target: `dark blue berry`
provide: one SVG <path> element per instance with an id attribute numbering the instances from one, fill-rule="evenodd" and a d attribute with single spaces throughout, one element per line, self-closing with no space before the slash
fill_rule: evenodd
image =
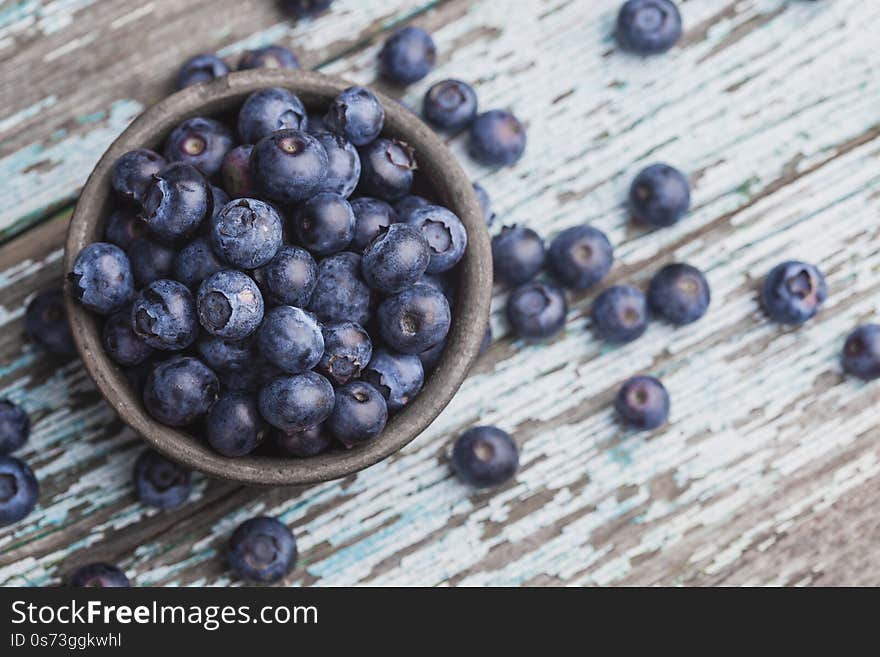
<path id="1" fill-rule="evenodd" d="M 162 279 L 152 283 L 141 291 L 132 304 L 131 319 L 133 330 L 138 337 L 151 347 L 165 351 L 173 351 L 185 349 L 195 341 L 198 331 L 198 324 L 195 303 L 192 294 L 187 287 L 176 281 Z"/>
<path id="2" fill-rule="evenodd" d="M 273 440 L 277 449 L 285 456 L 300 458 L 305 458 L 317 455 L 328 450 L 332 443 L 332 438 L 322 425 L 318 425 L 303 430 L 290 432 L 277 431 L 273 432 Z"/>
<path id="3" fill-rule="evenodd" d="M 351 206 L 343 196 L 328 192 L 321 192 L 311 197 L 307 202 L 300 206 L 293 219 L 293 224 L 300 244 L 315 255 L 324 256 L 340 252 L 348 246 L 354 236 L 355 218 Z"/>
<path id="4" fill-rule="evenodd" d="M 347 198 L 353 193 L 359 181 L 361 173 L 361 162 L 357 149 L 343 136 L 334 132 L 322 131 L 310 131 L 326 150 L 328 157 L 328 167 L 326 175 L 319 185 L 318 191 L 330 192 L 335 193 Z"/>
<path id="5" fill-rule="evenodd" d="M 259 354 L 254 335 L 238 340 L 231 340 L 205 333 L 197 341 L 197 349 L 203 361 L 216 372 L 239 371 L 257 367 L 259 360 Z"/>
<path id="6" fill-rule="evenodd" d="M 622 6 L 617 19 L 617 39 L 623 48 L 638 54 L 655 54 L 665 52 L 675 45 L 682 33 L 682 20 L 676 5 L 670 0 L 630 0 Z"/>
<path id="7" fill-rule="evenodd" d="M 197 167 L 207 176 L 212 176 L 219 172 L 226 153 L 233 147 L 234 143 L 232 131 L 223 123 L 212 118 L 194 117 L 184 121 L 173 130 L 165 144 L 164 155 L 169 162 L 181 162 Z"/>
<path id="8" fill-rule="evenodd" d="M 69 356 L 76 353 L 76 348 L 68 320 L 62 292 L 58 289 L 51 289 L 38 292 L 28 305 L 25 315 L 26 332 L 30 338 L 48 352 L 60 356 Z"/>
<path id="9" fill-rule="evenodd" d="M 290 306 L 277 306 L 266 313 L 265 318 L 260 326 L 257 336 L 260 351 L 266 360 L 285 372 L 294 374 L 312 369 L 320 360 L 324 351 L 324 342 L 321 328 L 313 315 L 301 309 Z"/>
<path id="10" fill-rule="evenodd" d="M 610 270 L 613 263 L 613 248 L 604 233 L 588 225 L 573 226 L 561 232 L 554 239 L 549 249 L 547 264 L 552 274 L 561 285 L 570 289 L 583 290 L 594 286 L 604 278 Z"/>
<path id="11" fill-rule="evenodd" d="M 626 343 L 635 340 L 645 332 L 648 320 L 647 303 L 644 294 L 637 288 L 627 285 L 619 285 L 608 288 L 598 295 L 594 301 L 592 309 L 592 322 L 597 335 L 601 338 L 613 343 Z"/>
<path id="12" fill-rule="evenodd" d="M 37 480 L 29 466 L 21 460 L 11 456 L 0 456 L 0 526 L 12 524 L 26 517 L 35 508 L 39 495 L 39 488 Z"/>
<path id="13" fill-rule="evenodd" d="M 396 295 L 388 297 L 380 304 L 377 313 L 379 329 L 383 339 L 388 346 L 401 353 L 410 354 L 417 354 L 444 340 L 449 330 L 451 322 L 450 306 L 445 296 L 430 285 L 417 284 Z"/>
<path id="14" fill-rule="evenodd" d="M 457 264 L 463 256 L 467 246 L 467 232 L 459 217 L 446 208 L 438 205 L 430 205 L 412 212 L 406 223 L 420 231 L 427 241 L 431 257 L 426 272 L 432 274 L 442 273 L 449 270 Z"/>
<path id="15" fill-rule="evenodd" d="M 264 422 L 260 415 L 255 395 L 251 393 L 231 391 L 221 395 L 210 409 L 206 422 L 206 434 L 209 445 L 220 454 L 227 457 L 239 457 L 251 453 L 263 440 L 266 430 Z"/>
<path id="16" fill-rule="evenodd" d="M 824 275 L 814 266 L 800 261 L 786 261 L 774 267 L 768 274 L 765 280 L 762 292 L 762 304 L 767 315 L 774 321 L 784 324 L 801 325 L 817 313 L 827 296 L 827 291 Z"/>
<path id="17" fill-rule="evenodd" d="M 136 287 L 140 288 L 160 279 L 171 278 L 174 268 L 174 262 L 177 254 L 173 247 L 160 242 L 153 238 L 144 236 L 133 240 L 127 251 L 132 273 Z"/>
<path id="18" fill-rule="evenodd" d="M 387 39 L 379 54 L 379 65 L 382 76 L 392 82 L 402 85 L 407 85 L 423 78 L 433 69 L 436 59 L 436 49 L 431 35 L 423 29 L 415 26 L 408 26 L 398 30 Z"/>
<path id="19" fill-rule="evenodd" d="M 282 5 L 285 10 L 295 18 L 299 19 L 312 17 L 327 10 L 331 5 L 333 0 L 282 0 Z"/>
<path id="20" fill-rule="evenodd" d="M 154 353 L 153 349 L 134 333 L 132 326 L 131 313 L 127 309 L 110 316 L 104 324 L 102 335 L 102 342 L 105 350 L 113 361 L 123 366 L 128 367 L 134 366 L 144 362 Z"/>
<path id="21" fill-rule="evenodd" d="M 97 242 L 84 247 L 77 256 L 72 271 L 68 275 L 72 294 L 88 309 L 99 314 L 108 315 L 124 307 L 130 300 L 134 292 L 134 281 L 129 261 L 125 253 L 117 246 L 101 242 Z"/>
<path id="22" fill-rule="evenodd" d="M 160 422 L 170 426 L 186 426 L 205 416 L 217 398 L 219 390 L 219 383 L 215 373 L 195 357 L 177 356 L 156 365 L 148 377 L 144 387 L 143 398 L 145 406 L 150 415 Z"/>
<path id="23" fill-rule="evenodd" d="M 259 409 L 265 420 L 278 429 L 289 432 L 306 429 L 324 422 L 332 411 L 334 402 L 334 393 L 332 385 L 326 378 L 314 372 L 305 372 L 300 374 L 279 376 L 261 388 L 259 394 Z"/>
<path id="24" fill-rule="evenodd" d="M 242 369 L 233 369 L 217 372 L 224 389 L 236 391 L 257 392 L 261 387 L 267 384 L 277 377 L 283 374 L 278 368 L 264 361 L 258 352 L 257 357 L 249 366 Z M 256 339 L 253 344 L 256 345 Z"/>
<path id="25" fill-rule="evenodd" d="M 241 198 L 229 202 L 212 219 L 210 225 L 210 234 L 211 244 L 216 254 L 229 264 L 242 269 L 255 269 L 268 263 L 277 254 L 282 242 L 282 218 L 273 206 L 257 199 Z"/>
<path id="26" fill-rule="evenodd" d="M 258 191 L 251 175 L 250 168 L 250 158 L 253 149 L 253 145 L 239 145 L 227 152 L 221 166 L 221 177 L 225 189 L 232 198 L 252 198 L 257 196 Z"/>
<path id="27" fill-rule="evenodd" d="M 356 380 L 344 385 L 336 390 L 334 409 L 324 425 L 340 442 L 349 447 L 368 441 L 381 433 L 385 426 L 388 414 L 387 404 L 383 396 L 378 390 L 368 383 Z"/>
<path id="28" fill-rule="evenodd" d="M 415 284 L 425 272 L 430 260 L 429 248 L 427 242 L 420 231 L 406 224 L 392 224 L 387 230 L 378 235 L 366 249 L 362 261 L 363 277 L 372 288 L 386 294 L 398 293 Z"/>
<path id="29" fill-rule="evenodd" d="M 161 240 L 168 242 L 180 241 L 188 238 L 194 234 L 205 219 L 211 216 L 213 208 L 213 196 L 209 185 L 197 167 L 182 163 L 173 163 L 154 176 L 144 195 L 142 217 L 151 232 Z"/>
<path id="30" fill-rule="evenodd" d="M 463 129 L 471 123 L 476 115 L 477 109 L 477 97 L 472 87 L 463 81 L 455 79 L 451 79 L 438 82 L 431 86 L 424 96 L 423 109 L 426 121 L 438 129 L 451 131 Z"/>
<path id="31" fill-rule="evenodd" d="M 8 399 L 0 399 L 0 455 L 6 455 L 22 447 L 26 442 L 30 434 L 30 419 L 27 413 L 22 407 Z"/>
<path id="32" fill-rule="evenodd" d="M 690 206 L 690 187 L 687 178 L 678 170 L 666 164 L 655 164 L 647 167 L 640 172 L 632 183 L 629 198 L 630 210 L 636 221 L 656 227 L 668 227 L 678 222 L 686 213 Z"/>
<path id="33" fill-rule="evenodd" d="M 685 264 L 671 264 L 662 268 L 651 280 L 647 296 L 650 309 L 656 315 L 675 325 L 687 325 L 699 319 L 707 312 L 710 301 L 710 289 L 704 275 L 695 267 Z"/>
<path id="34" fill-rule="evenodd" d="M 411 216 L 416 210 L 432 205 L 431 201 L 421 196 L 415 195 L 406 195 L 395 202 L 394 209 L 397 214 L 398 220 L 403 223 L 407 222 Z"/>
<path id="35" fill-rule="evenodd" d="M 322 327 L 324 342 L 324 353 L 315 369 L 337 385 L 347 384 L 350 380 L 357 378 L 370 361 L 372 354 L 372 343 L 369 335 L 364 328 L 351 321 L 330 323 Z"/>
<path id="36" fill-rule="evenodd" d="M 526 133 L 525 128 L 519 120 L 511 113 L 504 110 L 491 110 L 477 116 L 471 125 L 469 141 L 469 152 L 477 161 L 490 166 L 503 166 L 510 165 L 518 161 L 524 153 L 526 145 Z"/>
<path id="37" fill-rule="evenodd" d="M 385 349 L 377 349 L 374 353 L 370 362 L 363 372 L 362 377 L 381 393 L 386 400 L 389 412 L 401 409 L 419 393 L 424 383 L 424 369 L 418 356 L 395 353 Z"/>
<path id="38" fill-rule="evenodd" d="M 175 258 L 173 268 L 174 278 L 192 289 L 197 289 L 203 280 L 225 267 L 214 251 L 207 237 L 198 237 L 181 249 Z"/>
<path id="39" fill-rule="evenodd" d="M 111 174 L 111 185 L 120 198 L 133 203 L 139 203 L 154 175 L 158 173 L 167 166 L 166 160 L 156 152 L 148 149 L 137 149 L 125 153 L 116 160 L 113 166 Z M 124 248 L 123 244 L 118 244 Z"/>
<path id="40" fill-rule="evenodd" d="M 484 187 L 478 183 L 474 182 L 472 185 L 480 204 L 485 219 L 488 226 L 490 226 L 494 223 L 495 215 L 492 209 L 490 197 Z"/>
<path id="41" fill-rule="evenodd" d="M 329 322 L 346 320 L 355 322 L 363 326 L 370 319 L 372 297 L 370 289 L 361 276 L 361 255 L 349 252 L 343 252 L 323 259 L 318 266 L 317 282 L 308 307 L 322 321 Z"/>
<path id="42" fill-rule="evenodd" d="M 268 87 L 252 93 L 244 102 L 239 112 L 237 126 L 239 136 L 244 143 L 253 144 L 279 130 L 293 129 L 304 130 L 307 124 L 307 113 L 301 100 L 290 90 L 278 87 Z"/>
<path id="43" fill-rule="evenodd" d="M 498 486 L 510 480 L 515 474 L 519 465 L 519 453 L 516 444 L 508 433 L 494 426 L 478 426 L 467 430 L 456 440 L 452 453 L 452 465 L 459 477 L 468 484 L 477 488 L 484 488 Z"/>
<path id="44" fill-rule="evenodd" d="M 378 100 L 373 93 L 364 87 L 355 86 L 346 89 L 332 102 L 324 118 L 324 122 L 329 129 L 341 134 L 356 146 L 363 146 L 376 139 L 384 126 L 384 111 Z"/>
<path id="45" fill-rule="evenodd" d="M 532 229 L 515 225 L 509 227 L 505 226 L 492 240 L 492 249 L 494 273 L 496 280 L 512 285 L 519 285 L 532 279 L 542 269 L 545 258 L 545 247 L 542 238 Z"/>
<path id="46" fill-rule="evenodd" d="M 127 576 L 117 567 L 106 563 L 92 563 L 80 567 L 72 574 L 68 582 L 68 587 L 81 588 L 130 588 L 130 582 Z"/>
<path id="47" fill-rule="evenodd" d="M 305 249 L 295 246 L 282 246 L 276 255 L 261 271 L 270 298 L 273 302 L 302 308 L 307 307 L 317 283 L 317 276 L 318 268 L 312 256 Z"/>
<path id="48" fill-rule="evenodd" d="M 385 229 L 397 222 L 397 213 L 389 204 L 382 200 L 369 197 L 361 197 L 349 201 L 355 216 L 355 229 L 350 248 L 359 252 L 364 251 L 371 242 Z"/>
<path id="49" fill-rule="evenodd" d="M 212 199 L 212 211 L 211 216 L 215 217 L 224 206 L 231 200 L 229 195 L 221 188 L 213 185 L 209 185 Z"/>
<path id="50" fill-rule="evenodd" d="M 454 300 L 456 293 L 456 287 L 455 282 L 451 276 L 444 274 L 425 274 L 419 282 L 433 287 L 445 295 L 451 305 Z"/>
<path id="51" fill-rule="evenodd" d="M 124 250 L 128 249 L 133 240 L 146 235 L 147 225 L 137 216 L 137 210 L 135 206 L 126 204 L 114 210 L 109 216 L 105 224 L 104 235 L 105 241 L 114 244 Z"/>
<path id="52" fill-rule="evenodd" d="M 664 424 L 668 418 L 670 403 L 668 392 L 659 380 L 650 376 L 636 376 L 626 381 L 617 393 L 614 404 L 616 412 L 626 424 L 640 430 L 649 430 L 654 429 Z"/>
<path id="53" fill-rule="evenodd" d="M 316 192 L 326 175 L 328 167 L 328 157 L 325 148 L 314 136 L 298 130 L 279 130 L 261 139 L 253 148 L 250 160 L 250 173 L 257 186 L 269 199 L 282 203 L 295 203 L 308 198 Z"/>
<path id="54" fill-rule="evenodd" d="M 523 284 L 513 290 L 508 298 L 507 305 L 507 317 L 514 332 L 522 338 L 533 340 L 547 339 L 554 336 L 564 327 L 568 308 L 564 293 L 558 286 L 548 283 L 535 281 Z"/>
<path id="55" fill-rule="evenodd" d="M 857 327 L 847 338 L 843 350 L 842 363 L 844 371 L 849 374 L 867 381 L 880 378 L 880 325 L 874 324 L 868 324 Z"/>
<path id="56" fill-rule="evenodd" d="M 228 557 L 231 568 L 244 580 L 259 582 L 274 582 L 283 578 L 295 565 L 297 557 L 297 550 L 295 538 L 289 529 L 276 519 L 268 517 L 256 517 L 242 523 L 235 531 L 230 539 Z"/>
<path id="57" fill-rule="evenodd" d="M 432 372 L 438 365 L 447 345 L 447 341 L 444 340 L 417 355 L 422 364 L 425 374 Z"/>
<path id="58" fill-rule="evenodd" d="M 314 135 L 320 132 L 326 132 L 331 131 L 331 128 L 325 123 L 323 114 L 309 113 L 307 119 L 307 132 Z"/>
<path id="59" fill-rule="evenodd" d="M 179 90 L 192 85 L 213 80 L 227 75 L 230 71 L 228 65 L 221 59 L 215 55 L 211 54 L 200 54 L 191 58 L 184 63 L 179 72 L 177 79 L 177 86 Z"/>
<path id="60" fill-rule="evenodd" d="M 282 46 L 276 45 L 269 45 L 263 47 L 251 50 L 245 51 L 242 55 L 239 61 L 238 70 L 244 70 L 262 68 L 279 69 L 283 68 L 294 69 L 301 67 L 297 58 L 292 51 Z"/>
<path id="61" fill-rule="evenodd" d="M 360 181 L 362 192 L 367 195 L 389 200 L 400 198 L 408 193 L 412 185 L 416 163 L 413 150 L 408 144 L 400 140 L 379 138 L 361 149 L 362 174 Z"/>
<path id="62" fill-rule="evenodd" d="M 236 270 L 222 270 L 213 274 L 202 282 L 199 288 L 196 300 L 197 311 L 200 324 L 207 331 L 213 335 L 234 340 L 242 339 L 253 333 L 264 318 L 264 301 L 257 285 L 248 275 Z"/>
<path id="63" fill-rule="evenodd" d="M 192 491 L 191 472 L 182 466 L 168 459 L 156 452 L 148 449 L 141 453 L 135 463 L 133 476 L 135 489 L 138 499 L 145 505 L 162 509 L 172 509 L 183 505 L 189 498 Z"/>

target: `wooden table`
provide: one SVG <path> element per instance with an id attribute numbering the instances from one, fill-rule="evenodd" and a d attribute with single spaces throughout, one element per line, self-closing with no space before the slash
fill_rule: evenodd
<path id="1" fill-rule="evenodd" d="M 880 384 L 865 385 L 842 376 L 838 360 L 843 338 L 855 325 L 880 317 L 880 3 L 866 0 L 692 0 L 680 2 L 687 34 L 670 54 L 645 60 L 619 51 L 610 35 L 620 0 L 339 1 L 320 19 L 290 24 L 269 0 L 78 0 L 71 2 L 23 0 L 0 4 L 0 234 L 0 392 L 24 403 L 35 421 L 32 439 L 20 455 L 34 467 L 41 484 L 40 506 L 25 521 L 0 531 L 0 584 L 49 586 L 84 561 L 116 561 L 140 585 L 233 584 L 221 556 L 226 538 L 240 521 L 259 512 L 280 516 L 297 534 L 302 556 L 289 585 L 880 584 Z M 440 52 L 436 71 L 402 95 L 415 106 L 430 82 L 456 76 L 475 83 L 482 107 L 510 107 L 529 125 L 527 154 L 516 167 L 491 172 L 468 161 L 460 137 L 449 143 L 492 196 L 501 223 L 525 223 L 547 236 L 584 221 L 605 230 L 617 248 L 611 281 L 641 284 L 666 261 L 687 261 L 706 271 L 714 295 L 708 317 L 682 330 L 654 323 L 641 340 L 618 349 L 597 343 L 586 318 L 594 292 L 574 296 L 565 334 L 546 345 L 528 346 L 509 337 L 501 317 L 505 294 L 496 294 L 495 340 L 446 412 L 398 456 L 342 481 L 301 489 L 258 490 L 199 478 L 192 501 L 171 513 L 148 511 L 134 500 L 129 472 L 142 445 L 101 400 L 78 361 L 53 361 L 23 339 L 23 305 L 36 290 L 59 284 L 62 237 L 78 190 L 105 147 L 143 108 L 168 94 L 179 63 L 199 51 L 218 51 L 232 61 L 245 48 L 275 42 L 294 47 L 304 65 L 364 83 L 374 83 L 376 52 L 390 29 L 409 21 L 432 30 Z M 827 275 L 830 297 L 819 317 L 797 331 L 770 325 L 759 311 L 755 289 L 770 266 L 789 256 L 816 262 Z M 517 480 L 495 492 L 472 492 L 451 477 L 446 456 L 456 434 L 476 423 L 496 423 L 514 434 L 523 451 Z M 634 173 L 653 161 L 667 161 L 690 173 L 694 210 L 674 228 L 649 233 L 630 224 L 622 203 Z M 649 434 L 627 432 L 615 422 L 610 401 L 623 378 L 646 371 L 662 377 L 674 401 L 669 427 Z"/>

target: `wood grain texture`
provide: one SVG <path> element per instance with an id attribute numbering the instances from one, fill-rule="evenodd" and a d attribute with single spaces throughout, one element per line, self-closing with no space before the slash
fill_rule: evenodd
<path id="1" fill-rule="evenodd" d="M 34 466 L 42 485 L 40 506 L 26 521 L 0 532 L 0 583 L 55 584 L 75 565 L 97 559 L 117 560 L 139 584 L 232 584 L 220 554 L 234 525 L 255 512 L 276 514 L 296 530 L 302 559 L 286 584 L 512 585 L 677 584 L 880 584 L 880 449 L 879 388 L 843 378 L 837 359 L 845 334 L 860 322 L 878 319 L 880 284 L 880 68 L 880 5 L 854 0 L 815 3 L 792 0 L 691 0 L 680 4 L 688 32 L 679 48 L 649 61 L 619 52 L 610 36 L 619 1 L 516 0 L 511 3 L 448 1 L 415 19 L 433 30 L 442 58 L 437 70 L 402 96 L 414 106 L 431 81 L 454 76 L 475 82 L 482 107 L 511 107 L 526 123 L 530 134 L 526 157 L 514 168 L 490 172 L 467 161 L 460 135 L 450 145 L 492 194 L 501 223 L 525 223 L 547 236 L 586 221 L 606 231 L 616 247 L 616 264 L 608 282 L 644 282 L 666 261 L 685 260 L 705 270 L 713 291 L 712 307 L 704 320 L 680 330 L 654 323 L 640 341 L 616 349 L 600 344 L 591 336 L 587 314 L 594 292 L 574 296 L 566 333 L 546 346 L 512 341 L 500 317 L 505 292 L 496 294 L 495 341 L 450 406 L 423 435 L 398 455 L 347 480 L 300 490 L 252 490 L 200 479 L 194 499 L 171 514 L 146 511 L 133 500 L 128 471 L 141 446 L 110 414 L 76 362 L 53 363 L 21 340 L 23 301 L 34 291 L 58 279 L 64 213 L 0 248 L 0 392 L 24 402 L 37 421 L 24 457 Z M 497 491 L 474 493 L 450 476 L 446 453 L 456 434 L 477 422 L 498 424 L 512 432 L 522 449 L 522 466 L 515 481 Z M 817 262 L 828 278 L 829 301 L 819 316 L 799 330 L 781 329 L 764 320 L 755 297 L 758 284 L 771 265 L 788 256 Z M 694 210 L 674 228 L 650 233 L 632 226 L 622 206 L 628 186 L 639 167 L 661 159 L 691 173 Z M 628 433 L 615 422 L 609 405 L 621 380 L 643 371 L 660 375 L 674 400 L 670 426 L 649 434 Z M 368 39 L 322 68 L 362 82 L 373 82 L 378 39 Z M 338 32 L 332 20 L 320 19 L 307 27 L 315 44 Z M 121 82 L 121 93 L 105 96 L 104 105 L 145 102 Z M 61 186 L 44 206 L 60 202 L 76 188 Z M 153 74 L 164 77 L 176 60 L 172 56 Z M 333 11 L 343 15 L 355 4 L 338 0 Z"/>

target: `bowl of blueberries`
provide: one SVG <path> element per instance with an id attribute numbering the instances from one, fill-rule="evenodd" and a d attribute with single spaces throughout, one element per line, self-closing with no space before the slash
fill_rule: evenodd
<path id="1" fill-rule="evenodd" d="M 88 180 L 71 221 L 65 251 L 65 298 L 75 342 L 88 372 L 121 419 L 167 457 L 213 476 L 258 485 L 304 484 L 344 477 L 386 458 L 418 436 L 451 400 L 478 354 L 487 326 L 492 288 L 492 258 L 486 222 L 472 183 L 442 141 L 406 107 L 369 89 L 316 73 L 289 69 L 255 69 L 188 87 L 148 109 L 111 145 Z"/>

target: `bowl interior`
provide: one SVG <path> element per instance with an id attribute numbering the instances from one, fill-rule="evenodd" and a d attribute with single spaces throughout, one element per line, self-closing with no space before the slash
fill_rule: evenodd
<path id="1" fill-rule="evenodd" d="M 233 459 L 220 456 L 194 435 L 159 424 L 149 416 L 120 368 L 107 357 L 100 342 L 100 321 L 74 300 L 65 281 L 65 297 L 71 325 L 82 360 L 96 385 L 121 418 L 155 448 L 180 463 L 216 477 L 247 483 L 273 485 L 313 483 L 343 477 L 376 463 L 410 442 L 438 415 L 459 388 L 479 350 L 488 319 L 492 284 L 491 253 L 487 227 L 469 178 L 439 138 L 410 111 L 392 99 L 377 93 L 387 115 L 383 135 L 401 138 L 414 147 L 421 176 L 431 189 L 417 191 L 428 194 L 460 216 L 468 231 L 468 248 L 457 268 L 458 289 L 447 346 L 435 371 L 427 377 L 421 394 L 391 419 L 381 435 L 365 445 L 302 459 L 256 455 Z M 231 74 L 224 78 L 182 90 L 145 111 L 108 149 L 86 183 L 69 226 L 64 261 L 65 271 L 70 271 L 77 254 L 86 245 L 102 239 L 104 222 L 114 204 L 110 181 L 111 165 L 122 153 L 141 147 L 160 149 L 165 138 L 180 121 L 193 116 L 232 116 L 249 93 L 268 86 L 282 86 L 295 91 L 310 111 L 321 110 L 350 83 L 308 71 L 259 69 Z"/>

